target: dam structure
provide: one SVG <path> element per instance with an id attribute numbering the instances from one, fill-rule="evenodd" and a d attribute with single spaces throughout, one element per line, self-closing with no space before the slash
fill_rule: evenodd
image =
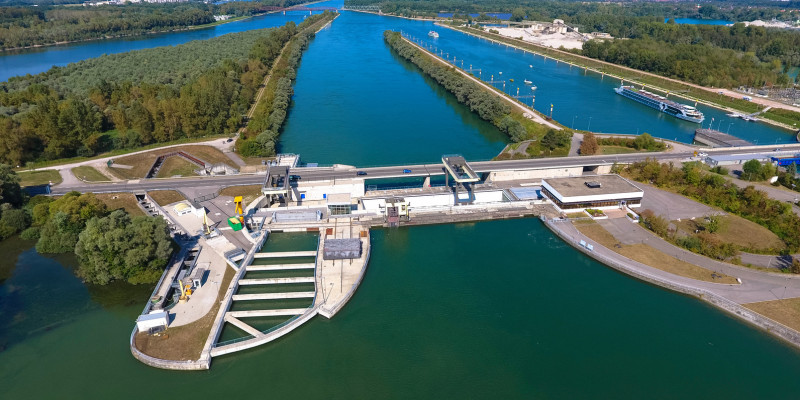
<path id="1" fill-rule="evenodd" d="M 365 278 L 371 251 L 370 229 L 528 217 L 537 218 L 559 233 L 568 214 L 599 210 L 633 216 L 645 193 L 635 184 L 611 172 L 619 160 L 587 157 L 471 163 L 460 155 L 444 155 L 441 163 L 367 168 L 339 165 L 331 167 L 300 166 L 297 156 L 290 162 L 269 164 L 265 173 L 259 175 L 260 195 L 241 208 L 241 196 L 234 199 L 236 215 L 230 218 L 213 210 L 222 210 L 229 201 L 220 196 L 182 207 L 178 204 L 160 210 L 180 232 L 193 237 L 192 246 L 180 252 L 160 281 L 131 334 L 131 351 L 138 360 L 158 368 L 185 370 L 209 369 L 213 358 L 261 346 L 288 335 L 318 315 L 331 319 L 345 307 Z M 175 327 L 191 327 L 208 332 L 198 358 L 190 360 L 173 360 L 155 355 L 164 342 L 154 338 Z M 634 157 L 660 156 L 662 160 L 689 161 L 692 153 L 638 155 Z M 281 245 L 296 239 L 304 245 Z M 582 240 L 591 257 L 596 253 Z M 745 285 L 730 292 L 751 290 Z M 648 280 L 657 284 L 664 279 L 657 277 Z M 237 183 L 241 177 L 227 177 Z M 219 182 L 209 176 L 206 182 Z M 694 288 L 679 291 L 695 293 Z M 729 310 L 739 310 L 734 303 Z"/>

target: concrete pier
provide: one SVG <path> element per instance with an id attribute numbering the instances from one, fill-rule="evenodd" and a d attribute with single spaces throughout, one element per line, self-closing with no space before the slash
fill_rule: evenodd
<path id="1" fill-rule="evenodd" d="M 292 299 L 305 298 L 312 298 L 315 296 L 315 292 L 284 292 L 282 293 L 269 293 L 247 294 L 241 294 L 233 295 L 232 298 L 235 301 L 260 300 Z"/>
<path id="2" fill-rule="evenodd" d="M 327 318 L 331 318 L 351 299 L 365 274 L 371 248 L 368 228 L 360 225 L 352 225 L 352 219 L 346 223 L 337 223 L 332 230 L 332 234 L 321 237 L 321 247 L 326 239 L 360 238 L 362 245 L 362 252 L 360 258 L 356 259 L 330 260 L 317 259 L 317 285 L 319 294 L 316 299 L 316 305 L 319 309 L 319 314 Z"/>
<path id="3" fill-rule="evenodd" d="M 316 267 L 316 264 L 312 263 L 304 263 L 300 264 L 287 264 L 265 265 L 250 265 L 246 267 L 248 272 L 263 271 L 274 271 L 287 270 L 308 269 L 312 269 Z"/>
<path id="4" fill-rule="evenodd" d="M 317 252 L 315 251 L 293 251 L 291 252 L 279 252 L 257 253 L 254 256 L 254 258 L 278 258 L 301 257 L 312 257 L 316 256 Z"/>
<path id="5" fill-rule="evenodd" d="M 236 318 L 251 317 L 261 317 L 284 316 L 291 316 L 304 314 L 308 309 L 300 308 L 302 309 L 286 309 L 264 310 L 236 311 L 229 312 L 225 315 Z"/>
<path id="6" fill-rule="evenodd" d="M 315 277 L 290 277 L 288 278 L 275 278 L 253 279 L 242 279 L 239 281 L 239 285 L 263 285 L 278 284 L 301 283 L 315 283 Z"/>

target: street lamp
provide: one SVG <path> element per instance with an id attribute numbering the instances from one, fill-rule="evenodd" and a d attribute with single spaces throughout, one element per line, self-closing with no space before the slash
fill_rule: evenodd
<path id="1" fill-rule="evenodd" d="M 574 131 L 574 126 L 575 118 L 577 117 L 576 114 L 573 118 L 572 123 L 572 128 Z"/>
<path id="2" fill-rule="evenodd" d="M 587 126 L 587 131 L 590 131 L 590 127 L 591 121 L 593 117 L 591 116 L 590 116 L 588 125 Z"/>
<path id="3" fill-rule="evenodd" d="M 726 131 L 726 134 L 729 134 L 730 127 L 734 124 L 733 123 L 732 121 L 730 124 L 729 122 L 729 125 Z"/>

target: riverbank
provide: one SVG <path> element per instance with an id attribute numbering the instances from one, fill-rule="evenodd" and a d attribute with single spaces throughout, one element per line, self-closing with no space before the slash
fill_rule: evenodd
<path id="1" fill-rule="evenodd" d="M 653 268 L 630 259 L 608 249 L 581 233 L 569 221 L 557 219 L 543 219 L 545 226 L 565 242 L 577 250 L 609 267 L 634 278 L 657 286 L 700 299 L 723 311 L 743 321 L 755 326 L 795 347 L 800 349 L 800 332 L 756 312 L 715 292 L 709 285 L 721 285 L 719 284 L 703 284 L 665 273 L 660 273 Z M 589 243 L 593 246 L 591 250 L 585 245 Z"/>
<path id="2" fill-rule="evenodd" d="M 183 28 L 155 30 L 137 33 L 114 35 L 106 35 L 101 37 L 89 38 L 78 40 L 57 42 L 20 47 L 0 49 L 0 55 L 5 52 L 9 52 L 39 48 L 96 41 L 117 39 L 137 37 L 144 37 L 150 35 L 166 33 L 176 33 L 211 28 L 233 22 L 243 21 L 249 19 L 280 12 L 284 10 L 274 10 L 255 14 L 236 17 L 201 25 L 188 26 Z M 300 4 L 292 7 L 302 7 L 326 1 L 324 0 Z"/>
<path id="3" fill-rule="evenodd" d="M 438 22 L 437 26 L 453 30 L 527 52 L 538 55 L 581 68 L 588 71 L 637 84 L 695 102 L 729 112 L 735 112 L 743 114 L 750 114 L 762 110 L 753 107 L 755 103 L 730 98 L 725 105 L 720 102 L 722 95 L 715 93 L 720 89 L 713 89 L 642 71 L 556 49 L 550 48 L 488 32 L 460 27 L 456 27 Z M 770 117 L 769 112 L 761 115 L 761 121 L 771 125 L 792 131 L 796 131 L 797 127 L 785 122 L 778 121 Z M 700 90 L 695 97 L 687 94 L 691 89 Z M 714 96 L 718 96 L 717 100 L 710 100 Z"/>

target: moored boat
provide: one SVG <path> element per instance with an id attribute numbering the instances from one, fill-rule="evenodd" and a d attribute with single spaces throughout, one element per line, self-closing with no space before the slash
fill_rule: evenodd
<path id="1" fill-rule="evenodd" d="M 621 85 L 620 87 L 614 89 L 616 93 L 656 109 L 669 115 L 688 121 L 696 123 L 701 123 L 704 119 L 703 113 L 691 106 L 675 102 L 664 97 L 650 92 L 643 89 L 637 89 L 632 86 Z"/>

